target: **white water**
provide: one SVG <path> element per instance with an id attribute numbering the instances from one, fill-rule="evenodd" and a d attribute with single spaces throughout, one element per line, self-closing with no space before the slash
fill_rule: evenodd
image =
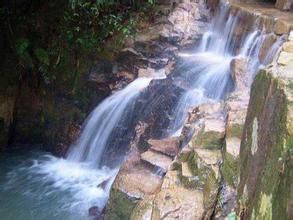
<path id="1" fill-rule="evenodd" d="M 109 137 L 115 128 L 119 123 L 123 119 L 125 111 L 129 104 L 133 102 L 139 94 L 142 89 L 146 88 L 152 79 L 153 78 L 138 78 L 124 89 L 114 94 L 101 103 L 89 116 L 85 123 L 84 128 L 80 137 L 77 141 L 71 148 L 68 154 L 67 159 L 71 161 L 80 162 L 84 161 L 90 163 L 92 167 L 98 167 L 101 161 L 102 154 L 108 142 Z"/>

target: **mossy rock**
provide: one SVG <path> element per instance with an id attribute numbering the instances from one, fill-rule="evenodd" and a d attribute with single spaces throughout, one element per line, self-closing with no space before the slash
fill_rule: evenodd
<path id="1" fill-rule="evenodd" d="M 233 124 L 229 126 L 228 126 L 226 130 L 226 138 L 232 137 L 236 137 L 240 139 L 242 138 L 243 129 L 244 125 L 238 124 Z"/>
<path id="2" fill-rule="evenodd" d="M 284 83 L 281 79 L 275 78 L 272 73 L 265 71 L 260 71 L 256 77 L 252 86 L 251 96 L 243 136 L 240 153 L 240 183 L 238 187 L 238 201 L 245 201 L 245 207 L 243 207 L 239 214 L 249 219 L 291 219 L 292 215 L 292 191 L 292 161 L 292 137 L 288 131 L 288 120 L 290 119 L 292 111 L 289 100 L 292 92 Z M 288 96 L 288 90 L 291 94 Z"/>
<path id="3" fill-rule="evenodd" d="M 206 181 L 203 191 L 204 201 L 204 205 L 206 212 L 205 217 L 206 219 L 210 219 L 212 215 L 217 202 L 219 191 L 219 183 L 216 177 L 214 172 L 210 172 Z"/>
<path id="4" fill-rule="evenodd" d="M 204 132 L 203 128 L 199 133 L 194 139 L 192 144 L 197 147 L 209 149 L 221 149 L 222 145 L 223 145 L 224 137 L 223 133 L 212 131 Z"/>
<path id="5" fill-rule="evenodd" d="M 136 205 L 136 201 L 135 201 L 131 199 L 125 194 L 117 189 L 113 188 L 112 188 L 107 206 L 106 207 L 106 212 L 105 219 L 110 220 L 129 220 L 131 219 L 131 215 Z"/>
<path id="6" fill-rule="evenodd" d="M 223 165 L 221 169 L 221 172 L 223 176 L 224 181 L 230 186 L 234 188 L 236 188 L 238 184 L 239 166 L 238 158 L 236 158 L 232 155 L 226 152 L 225 151 L 223 161 Z"/>
<path id="7" fill-rule="evenodd" d="M 186 162 L 193 176 L 191 177 L 187 177 L 182 175 L 182 171 L 183 170 L 179 169 L 179 177 L 181 181 L 181 182 L 186 188 L 193 189 L 200 188 L 198 189 L 203 189 L 203 188 L 208 180 L 210 175 L 213 174 L 214 176 L 214 172 L 211 167 L 211 166 L 204 164 L 196 152 L 192 150 L 193 151 L 185 152 L 183 153 L 178 156 L 178 161 L 182 163 Z M 176 166 L 182 168 L 182 164 L 181 165 Z"/>

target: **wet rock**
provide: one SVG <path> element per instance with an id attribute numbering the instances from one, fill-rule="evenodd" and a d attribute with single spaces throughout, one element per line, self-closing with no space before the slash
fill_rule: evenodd
<path id="1" fill-rule="evenodd" d="M 72 143 L 77 140 L 80 134 L 81 130 L 81 126 L 77 124 L 73 124 L 69 127 L 68 132 L 68 139 L 70 143 Z"/>
<path id="2" fill-rule="evenodd" d="M 162 139 L 158 140 L 152 139 L 148 140 L 149 145 L 150 143 L 150 148 L 153 150 L 160 152 L 166 155 L 171 156 L 173 157 L 177 155 L 179 151 L 179 141 L 177 137 Z"/>
<path id="3" fill-rule="evenodd" d="M 145 68 L 147 67 L 149 63 L 148 59 L 138 52 L 133 48 L 124 48 L 119 54 L 117 60 L 122 67 L 131 72 L 137 72 L 139 68 Z"/>
<path id="4" fill-rule="evenodd" d="M 142 160 L 147 162 L 157 167 L 160 167 L 164 172 L 168 172 L 167 171 L 172 162 L 172 158 L 170 157 L 155 151 L 149 150 L 140 155 Z"/>
<path id="5" fill-rule="evenodd" d="M 54 151 L 55 149 L 54 154 L 60 157 L 65 157 L 66 154 L 69 148 L 69 145 L 62 143 L 58 143 L 56 147 L 55 146 Z"/>
<path id="6" fill-rule="evenodd" d="M 138 77 L 151 77 L 155 76 L 155 70 L 152 68 L 148 68 L 144 69 L 139 69 L 138 72 Z"/>
<path id="7" fill-rule="evenodd" d="M 105 218 L 104 213 L 98 208 L 100 207 L 94 206 L 90 208 L 88 212 L 89 212 L 89 215 L 90 219 L 99 220 L 104 220 Z"/>
<path id="8" fill-rule="evenodd" d="M 269 53 L 269 51 L 272 45 L 276 42 L 277 38 L 272 32 L 271 34 L 267 35 L 264 40 L 260 49 L 259 54 L 259 58 L 261 62 L 264 62 L 268 53 Z"/>
<path id="9" fill-rule="evenodd" d="M 290 31 L 291 27 L 289 26 L 291 26 L 290 23 L 285 22 L 280 19 L 278 19 L 275 24 L 274 26 L 274 30 L 275 34 L 279 35 L 286 34 Z"/>
<path id="10" fill-rule="evenodd" d="M 236 88 L 240 90 L 245 88 L 249 86 L 248 75 L 249 77 L 248 66 L 248 60 L 245 58 L 236 58 L 232 60 L 230 66 L 231 70 L 231 74 L 236 86 Z"/>
<path id="11" fill-rule="evenodd" d="M 135 75 L 133 73 L 125 71 L 121 71 L 117 73 L 116 76 L 121 79 L 122 77 L 122 79 L 126 79 L 128 81 L 133 81 L 135 77 Z"/>

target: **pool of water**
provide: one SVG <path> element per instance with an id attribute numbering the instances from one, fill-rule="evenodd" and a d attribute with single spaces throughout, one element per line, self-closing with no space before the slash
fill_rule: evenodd
<path id="1" fill-rule="evenodd" d="M 0 155 L 0 219 L 11 220 L 50 220 L 54 219 L 73 220 L 89 219 L 88 213 L 88 209 L 94 206 L 103 207 L 106 202 L 111 183 L 102 187 L 98 185 L 110 179 L 113 179 L 117 172 L 106 168 L 100 169 L 95 169 L 85 163 L 76 163 L 55 157 L 50 154 L 38 151 L 33 152 L 13 154 L 12 153 Z"/>

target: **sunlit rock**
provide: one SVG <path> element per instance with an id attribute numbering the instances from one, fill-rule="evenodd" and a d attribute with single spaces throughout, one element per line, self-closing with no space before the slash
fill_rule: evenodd
<path id="1" fill-rule="evenodd" d="M 283 44 L 283 51 L 290 53 L 293 53 L 293 40 L 289 41 L 288 41 Z"/>
<path id="2" fill-rule="evenodd" d="M 167 171 L 172 162 L 172 158 L 161 153 L 155 151 L 149 150 L 141 154 L 141 159 L 144 161 L 148 162 L 153 165 L 160 168 L 165 172 Z"/>

